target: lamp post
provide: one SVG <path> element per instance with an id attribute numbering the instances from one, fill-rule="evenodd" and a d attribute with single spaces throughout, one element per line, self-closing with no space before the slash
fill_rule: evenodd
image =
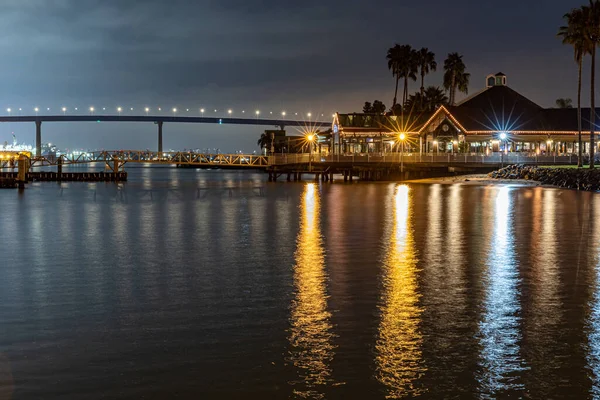
<path id="1" fill-rule="evenodd" d="M 503 169 L 503 164 L 504 162 L 503 157 L 507 147 L 506 138 L 507 140 L 507 134 L 503 132 L 501 133 L 500 134 L 500 138 L 501 142 L 504 142 L 505 148 L 504 146 L 504 151 L 501 151 L 501 166 Z"/>
<path id="2" fill-rule="evenodd" d="M 404 173 L 403 162 L 404 142 L 406 138 L 406 137 L 405 133 L 400 133 L 398 137 L 401 145 L 401 151 L 400 155 L 401 167 L 401 173 Z"/>
<path id="3" fill-rule="evenodd" d="M 309 172 L 313 171 L 312 170 L 312 149 L 313 143 L 315 139 L 315 135 L 311 133 L 309 133 L 306 138 L 309 144 Z"/>

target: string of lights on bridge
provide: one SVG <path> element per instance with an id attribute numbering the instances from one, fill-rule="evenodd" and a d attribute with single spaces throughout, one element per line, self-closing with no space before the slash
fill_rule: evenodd
<path id="1" fill-rule="evenodd" d="M 289 113 L 286 111 L 276 112 L 270 111 L 263 114 L 261 110 L 248 111 L 244 110 L 236 113 L 233 109 L 222 110 L 219 115 L 219 109 L 211 109 L 201 108 L 195 109 L 174 107 L 170 108 L 157 107 L 155 108 L 145 107 L 141 109 L 147 116 L 152 115 L 156 115 L 156 112 L 163 114 L 167 113 L 174 116 L 178 115 L 197 116 L 211 116 L 209 115 L 221 116 L 226 115 L 232 118 L 234 115 L 246 117 L 248 115 L 253 115 L 258 118 L 264 115 L 274 118 L 280 117 L 283 119 L 288 118 L 299 117 L 304 119 L 321 118 L 327 117 L 324 113 L 314 113 L 310 112 L 302 113 L 295 112 Z M 46 113 L 48 114 L 55 110 L 57 110 L 64 115 L 75 113 L 88 113 L 92 115 L 114 112 L 119 115 L 126 113 L 134 113 L 139 110 L 133 107 L 121 107 L 109 108 L 105 107 L 99 108 L 92 106 L 82 108 L 78 107 L 70 108 L 64 106 L 57 108 L 45 107 L 47 108 L 35 107 L 31 110 L 37 115 Z M 27 109 L 9 107 L 5 109 L 9 116 L 18 113 L 18 115 L 27 115 Z"/>

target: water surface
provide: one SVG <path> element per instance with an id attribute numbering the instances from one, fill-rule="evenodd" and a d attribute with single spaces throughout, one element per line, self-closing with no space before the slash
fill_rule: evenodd
<path id="1" fill-rule="evenodd" d="M 177 398 L 432 398 L 600 398 L 600 224 L 595 217 L 600 207 L 598 194 L 533 187 L 376 183 L 267 183 L 264 174 L 167 168 L 131 168 L 127 184 L 85 183 L 35 183 L 23 191 L 0 190 L 0 232 L 0 398 L 28 399 Z"/>

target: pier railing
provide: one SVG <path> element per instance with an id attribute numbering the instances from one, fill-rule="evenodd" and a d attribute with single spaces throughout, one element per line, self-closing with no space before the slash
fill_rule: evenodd
<path id="1" fill-rule="evenodd" d="M 462 154 L 458 153 L 452 154 L 438 154 L 390 153 L 373 155 L 369 154 L 361 155 L 329 155 L 325 156 L 317 154 L 288 154 L 271 156 L 269 159 L 271 165 L 302 164 L 311 162 L 315 164 L 321 163 L 400 163 L 413 164 L 418 163 L 453 164 L 509 164 L 568 165 L 577 163 L 577 156 L 568 154 L 566 155 L 535 155 L 520 153 L 507 153 L 509 154 L 496 153 L 488 155 L 474 154 Z"/>

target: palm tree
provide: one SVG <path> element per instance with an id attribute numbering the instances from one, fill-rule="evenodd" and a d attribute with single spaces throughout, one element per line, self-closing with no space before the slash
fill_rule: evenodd
<path id="1" fill-rule="evenodd" d="M 562 43 L 567 44 L 572 46 L 574 50 L 574 57 L 578 67 L 578 84 L 577 107 L 578 131 L 578 168 L 583 168 L 583 150 L 582 133 L 581 110 L 582 71 L 583 56 L 588 53 L 589 48 L 585 33 L 586 27 L 586 21 L 582 9 L 579 9 L 574 9 L 569 13 L 565 14 L 563 18 L 567 20 L 567 25 L 559 28 L 558 36 L 562 38 Z M 557 105 L 562 108 L 560 103 L 558 98 Z"/>
<path id="2" fill-rule="evenodd" d="M 429 86 L 424 92 L 424 110 L 430 112 L 434 111 L 439 107 L 448 103 L 448 98 L 442 89 L 438 87 L 434 86 Z"/>
<path id="3" fill-rule="evenodd" d="M 445 72 L 444 77 L 444 87 L 449 93 L 449 105 L 455 105 L 455 96 L 457 88 L 460 91 L 464 93 L 468 93 L 468 86 L 470 75 L 471 74 L 465 73 L 466 67 L 462 59 L 463 56 L 456 53 L 450 53 L 444 63 L 444 68 Z"/>
<path id="4" fill-rule="evenodd" d="M 404 104 L 408 96 L 408 79 L 416 80 L 416 75 L 418 68 L 416 53 L 410 45 L 400 45 L 396 44 L 395 46 L 389 49 L 387 55 L 388 67 L 396 78 L 396 86 L 392 109 L 397 103 L 397 98 L 398 82 L 400 78 L 404 78 L 404 82 L 403 99 L 402 104 Z"/>
<path id="5" fill-rule="evenodd" d="M 591 76 L 590 119 L 590 167 L 592 170 L 595 166 L 594 158 L 595 144 L 594 136 L 595 132 L 596 115 L 595 108 L 595 72 L 596 48 L 600 43 L 600 0 L 589 0 L 589 6 L 583 6 L 582 8 L 583 18 L 585 22 L 585 29 L 584 29 L 587 45 L 592 59 L 591 66 Z"/>
<path id="6" fill-rule="evenodd" d="M 398 83 L 401 76 L 401 65 L 403 61 L 402 56 L 401 46 L 397 44 L 388 50 L 386 57 L 388 61 L 388 67 L 392 72 L 393 76 L 396 78 L 395 87 L 395 91 L 392 108 L 397 104 L 397 97 Z"/>
<path id="7" fill-rule="evenodd" d="M 421 99 L 422 101 L 424 98 L 424 89 L 425 91 L 424 83 L 425 75 L 429 74 L 432 71 L 436 71 L 437 67 L 437 63 L 435 60 L 435 54 L 427 48 L 421 48 L 417 53 L 418 66 L 420 71 L 421 79 L 421 85 L 420 89 Z M 423 107 L 422 103 L 420 107 Z"/>
<path id="8" fill-rule="evenodd" d="M 261 134 L 261 135 L 257 142 L 257 145 L 259 145 L 261 149 L 266 149 L 270 146 L 271 142 L 271 138 L 269 134 L 265 132 Z"/>

